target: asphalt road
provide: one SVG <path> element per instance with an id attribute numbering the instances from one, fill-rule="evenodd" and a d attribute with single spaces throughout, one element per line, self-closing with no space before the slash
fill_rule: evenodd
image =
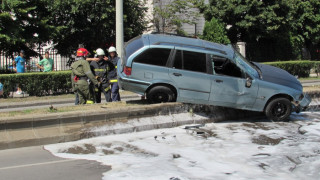
<path id="1" fill-rule="evenodd" d="M 52 154 L 45 150 L 44 150 L 42 146 L 31 147 L 5 150 L 0 151 L 0 180 L 89 180 L 102 180 L 102 174 L 110 170 L 110 166 L 104 166 L 94 161 L 83 160 L 69 159 L 64 159 L 53 156 Z"/>

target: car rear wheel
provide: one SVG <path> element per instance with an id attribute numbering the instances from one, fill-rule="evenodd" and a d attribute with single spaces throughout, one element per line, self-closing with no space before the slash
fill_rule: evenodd
<path id="1" fill-rule="evenodd" d="M 147 94 L 147 98 L 150 103 L 156 103 L 169 102 L 173 102 L 175 100 L 175 96 L 173 92 L 169 87 L 163 86 L 155 86 L 157 87 L 153 87 Z"/>
<path id="2" fill-rule="evenodd" d="M 269 102 L 269 103 L 266 108 L 265 113 L 268 118 L 272 121 L 287 121 L 292 111 L 292 105 L 290 101 L 288 99 L 284 98 L 276 98 Z"/>

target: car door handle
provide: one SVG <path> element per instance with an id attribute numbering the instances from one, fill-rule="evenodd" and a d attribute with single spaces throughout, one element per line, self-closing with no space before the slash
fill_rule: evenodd
<path id="1" fill-rule="evenodd" d="M 178 73 L 173 73 L 174 76 L 182 76 L 182 74 Z"/>
<path id="2" fill-rule="evenodd" d="M 220 83 L 224 82 L 223 81 L 223 80 L 216 79 L 215 82 Z"/>

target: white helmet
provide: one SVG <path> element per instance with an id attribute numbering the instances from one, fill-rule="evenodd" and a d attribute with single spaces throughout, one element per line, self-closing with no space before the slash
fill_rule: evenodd
<path id="1" fill-rule="evenodd" d="M 116 48 L 112 46 L 111 46 L 108 51 L 109 53 L 114 52 L 116 52 Z"/>
<path id="2" fill-rule="evenodd" d="M 104 50 L 100 48 L 99 47 L 96 51 L 96 54 L 99 56 L 104 56 L 105 54 Z"/>

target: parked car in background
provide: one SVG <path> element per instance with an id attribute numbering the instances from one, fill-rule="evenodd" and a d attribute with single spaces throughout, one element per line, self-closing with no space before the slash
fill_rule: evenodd
<path id="1" fill-rule="evenodd" d="M 301 84 L 294 76 L 283 70 L 272 66 L 249 62 L 231 46 L 222 45 L 198 39 L 189 38 L 170 35 L 150 34 L 146 34 L 135 38 L 126 43 L 124 50 L 124 55 L 118 63 L 118 76 L 119 84 L 121 89 L 131 91 L 146 96 L 151 103 L 170 102 L 176 101 L 185 103 L 204 104 L 220 106 L 246 110 L 265 112 L 266 116 L 273 121 L 282 121 L 288 119 L 292 111 L 300 112 L 301 109 L 307 107 L 310 102 L 310 98 L 303 93 L 303 89 Z"/>

